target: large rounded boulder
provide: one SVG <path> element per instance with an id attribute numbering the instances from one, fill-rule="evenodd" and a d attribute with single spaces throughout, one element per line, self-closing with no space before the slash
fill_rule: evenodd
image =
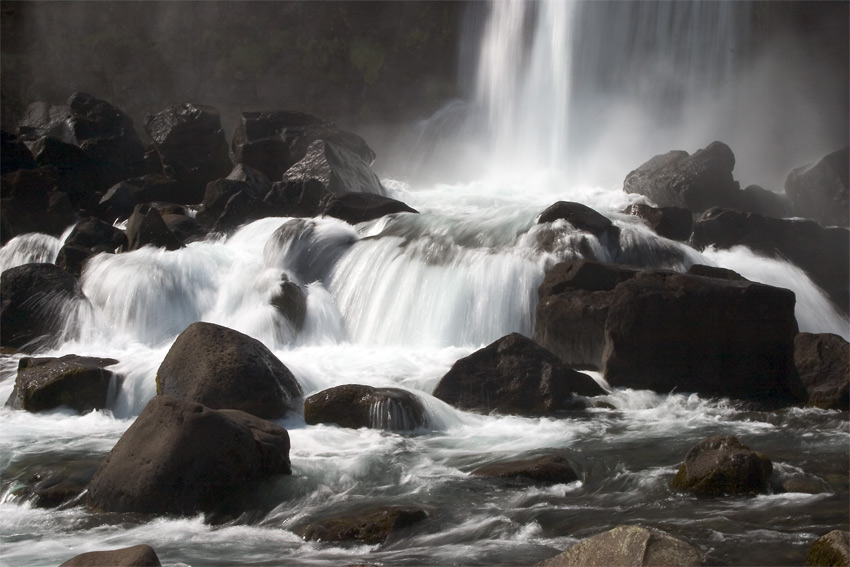
<path id="1" fill-rule="evenodd" d="M 166 355 L 157 372 L 157 393 L 199 403 L 214 409 L 236 409 L 264 418 L 278 418 L 297 407 L 297 401 L 302 397 L 302 389 L 293 375 L 268 348 L 259 341 L 237 331 L 211 323 L 196 322 L 185 329 L 177 338 Z"/>
<path id="2" fill-rule="evenodd" d="M 671 483 L 673 489 L 694 494 L 698 496 L 749 495 L 768 492 L 769 480 L 773 470 L 771 460 L 764 455 L 749 448 L 735 436 L 716 436 L 702 440 L 688 452 L 682 465 Z"/>
<path id="3" fill-rule="evenodd" d="M 497 413 L 530 416 L 550 415 L 558 412 L 585 408 L 584 396 L 604 395 L 606 391 L 589 376 L 569 368 L 556 356 L 525 336 L 516 333 L 512 333 L 456 362 L 438 384 L 433 393 L 435 397 L 459 409 L 483 413 Z"/>
<path id="4" fill-rule="evenodd" d="M 364 427 L 369 428 L 396 431 L 413 430 L 427 425 L 427 417 L 421 402 L 413 393 L 397 388 L 376 388 L 365 385 L 342 385 L 319 392 L 307 398 L 304 405 L 304 417 L 307 424 L 327 423 L 355 429 Z"/>
<path id="5" fill-rule="evenodd" d="M 289 437 L 286 430 L 270 422 L 237 410 L 215 410 L 199 404 L 165 396 L 155 396 L 123 435 L 98 469 L 88 486 L 88 503 L 94 508 L 115 512 L 193 514 L 216 509 L 237 491 L 249 489 L 252 484 L 273 476 L 291 474 Z"/>
<path id="6" fill-rule="evenodd" d="M 816 540 L 810 545 L 805 564 L 808 567 L 842 567 L 850 565 L 850 531 L 833 530 Z"/>

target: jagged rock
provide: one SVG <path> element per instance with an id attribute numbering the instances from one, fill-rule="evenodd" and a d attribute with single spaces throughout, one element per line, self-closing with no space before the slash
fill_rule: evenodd
<path id="1" fill-rule="evenodd" d="M 60 358 L 43 357 L 39 358 L 24 357 L 20 359 L 14 389 L 6 403 L 7 406 L 32 412 L 37 412 L 52 409 L 64 405 L 83 413 L 106 408 L 110 383 L 116 375 L 105 367 L 117 364 L 117 360 L 106 358 L 83 357 L 75 355 L 67 355 Z"/>
<path id="2" fill-rule="evenodd" d="M 208 226 L 213 226 L 219 218 L 224 210 L 227 203 L 232 196 L 238 193 L 243 192 L 249 195 L 250 189 L 248 184 L 242 181 L 231 180 L 227 179 L 217 179 L 208 183 L 206 187 L 202 203 L 202 207 L 198 214 L 199 220 Z"/>
<path id="3" fill-rule="evenodd" d="M 615 566 L 652 567 L 682 567 L 699 566 L 704 564 L 704 554 L 689 544 L 662 532 L 641 527 L 624 525 L 584 540 L 557 556 L 537 564 L 540 567 L 610 567 Z"/>
<path id="4" fill-rule="evenodd" d="M 150 174 L 139 177 L 126 179 L 109 188 L 100 201 L 101 215 L 106 221 L 128 218 L 137 205 L 155 202 L 167 202 L 181 204 L 194 204 L 200 202 L 200 197 L 196 198 L 195 192 L 186 185 L 163 175 Z"/>
<path id="5" fill-rule="evenodd" d="M 611 242 L 618 242 L 620 230 L 607 217 L 588 207 L 579 203 L 559 201 L 550 206 L 541 213 L 537 220 L 537 224 L 550 223 L 559 219 L 565 220 L 578 230 L 586 231 L 601 239 L 605 238 Z"/>
<path id="6" fill-rule="evenodd" d="M 69 116 L 69 109 L 67 105 L 53 105 L 44 101 L 37 101 L 29 104 L 24 115 L 18 123 L 18 134 L 22 140 L 33 141 L 46 136 L 60 140 L 64 138 L 65 122 Z"/>
<path id="7" fill-rule="evenodd" d="M 847 411 L 850 406 L 850 344 L 840 336 L 826 333 L 822 334 L 800 333 L 795 337 L 794 362 L 807 395 L 806 406 Z"/>
<path id="8" fill-rule="evenodd" d="M 187 185 L 196 193 L 193 202 L 199 202 L 203 197 L 204 190 L 208 182 L 224 177 L 232 170 L 227 142 L 222 127 L 218 110 L 209 106 L 188 103 L 184 103 L 167 108 L 156 114 L 146 117 L 145 128 L 157 149 L 164 174 Z"/>
<path id="9" fill-rule="evenodd" d="M 685 151 L 673 151 L 666 154 L 656 156 L 628 174 L 624 182 L 624 192 L 644 195 L 660 207 L 676 207 L 685 208 L 697 213 L 713 206 L 733 206 L 738 196 L 740 188 L 739 184 L 733 180 L 732 171 L 735 164 L 735 158 L 730 148 L 721 142 L 715 142 L 689 156 Z"/>
<path id="10" fill-rule="evenodd" d="M 157 393 L 203 404 L 211 408 L 236 409 L 264 418 L 277 418 L 294 409 L 303 392 L 292 373 L 259 341 L 232 329 L 205 322 L 195 322 L 188 327 L 176 338 L 157 371 Z"/>
<path id="11" fill-rule="evenodd" d="M 505 478 L 551 484 L 565 484 L 579 480 L 579 476 L 570 461 L 559 455 L 547 455 L 540 457 L 499 463 L 482 466 L 472 471 L 470 475 L 488 478 Z"/>
<path id="12" fill-rule="evenodd" d="M 498 413 L 531 416 L 550 415 L 564 410 L 583 409 L 586 405 L 581 396 L 603 395 L 605 391 L 591 378 L 568 367 L 556 356 L 531 340 L 517 333 L 512 333 L 456 362 L 447 374 L 443 376 L 433 392 L 434 396 L 459 409 L 484 413 Z"/>
<path id="13" fill-rule="evenodd" d="M 76 276 L 80 277 L 85 261 L 92 256 L 101 252 L 112 253 L 118 249 L 127 246 L 127 240 L 125 232 L 97 218 L 89 217 L 78 222 L 65 241 L 57 256 L 56 265 Z"/>
<path id="14" fill-rule="evenodd" d="M 84 301 L 85 297 L 75 277 L 53 264 L 43 263 L 31 263 L 7 269 L 0 276 L 0 296 L 2 300 L 0 311 L 0 345 L 26 351 L 30 348 L 49 344 L 61 334 L 67 319 L 67 312 L 74 307 L 74 302 Z"/>
<path id="15" fill-rule="evenodd" d="M 413 430 L 427 425 L 427 416 L 421 403 L 415 395 L 405 390 L 396 388 L 376 388 L 365 385 L 342 385 L 322 391 L 307 398 L 304 404 L 304 417 L 307 424 L 313 425 L 321 423 L 332 424 L 354 429 L 369 428 L 396 431 Z"/>
<path id="16" fill-rule="evenodd" d="M 850 185 L 848 181 L 850 165 L 850 148 L 846 147 L 825 156 L 817 163 L 795 168 L 786 179 L 785 190 L 791 201 L 794 215 L 813 219 L 824 226 L 839 226 L 848 227 L 850 223 Z"/>
<path id="17" fill-rule="evenodd" d="M 11 133 L 4 130 L 0 130 L 0 175 L 4 175 L 22 169 L 35 169 L 37 165 L 31 152 L 21 138 Z"/>
<path id="18" fill-rule="evenodd" d="M 692 213 L 687 209 L 676 207 L 667 207 L 657 208 L 642 204 L 632 204 L 622 212 L 642 219 L 660 236 L 679 241 L 687 241 L 690 237 L 693 224 Z"/>
<path id="19" fill-rule="evenodd" d="M 344 194 L 332 194 L 325 197 L 322 202 L 322 215 L 341 219 L 350 224 L 356 224 L 380 218 L 386 215 L 405 212 L 418 214 L 418 212 L 404 203 L 391 198 L 369 193 L 348 193 Z"/>
<path id="20" fill-rule="evenodd" d="M 567 365 L 573 368 L 597 370 L 601 368 L 605 337 L 604 333 L 608 310 L 613 297 L 612 291 L 617 285 L 638 273 L 639 269 L 617 265 L 583 260 L 559 263 L 548 271 L 538 291 L 538 302 L 535 313 L 533 340 L 556 355 Z"/>
<path id="21" fill-rule="evenodd" d="M 291 474 L 289 454 L 290 445 L 287 431 L 273 423 L 237 410 L 215 410 L 199 404 L 159 394 L 151 400 L 107 456 L 90 482 L 87 495 L 90 506 L 107 511 L 161 514 L 192 514 L 213 511 L 234 493 L 271 476 Z"/>
<path id="22" fill-rule="evenodd" d="M 112 550 L 87 552 L 76 556 L 61 564 L 60 567 L 160 567 L 161 563 L 154 549 L 144 543 L 136 546 Z"/>
<path id="23" fill-rule="evenodd" d="M 842 227 L 825 228 L 810 220 L 792 219 L 779 219 L 727 209 L 713 208 L 706 211 L 695 224 L 691 244 L 699 250 L 711 245 L 721 248 L 730 248 L 737 245 L 746 246 L 764 255 L 790 261 L 807 272 L 815 283 L 825 291 L 836 304 L 847 312 L 850 308 L 850 230 Z"/>
<path id="24" fill-rule="evenodd" d="M 605 326 L 605 345 L 602 362 L 605 378 L 611 386 L 653 390 L 664 393 L 674 391 L 756 400 L 768 404 L 790 403 L 803 394 L 793 363 L 793 341 L 798 329 L 794 313 L 795 295 L 788 290 L 746 281 L 728 280 L 665 272 L 644 271 L 616 286 L 609 306 Z"/>
<path id="25" fill-rule="evenodd" d="M 430 515 L 425 509 L 407 506 L 390 506 L 381 508 L 367 510 L 354 514 L 333 517 L 310 523 L 292 530 L 306 540 L 328 542 L 357 542 L 369 545 L 383 544 L 397 532 L 426 519 Z"/>
<path id="26" fill-rule="evenodd" d="M 772 471 L 772 463 L 768 457 L 745 446 L 736 436 L 717 436 L 702 440 L 688 452 L 682 465 L 671 483 L 673 489 L 691 493 L 699 496 L 750 495 L 767 492 Z"/>
<path id="27" fill-rule="evenodd" d="M 175 250 L 182 248 L 183 244 L 168 228 L 158 210 L 147 204 L 136 205 L 127 223 L 126 231 L 127 243 L 127 250 L 136 250 L 144 246 L 151 246 Z"/>
<path id="28" fill-rule="evenodd" d="M 850 532 L 838 530 L 834 530 L 815 540 L 810 546 L 806 558 L 806 567 L 845 567 L 850 565 Z"/>
<path id="29" fill-rule="evenodd" d="M 300 183 L 307 183 L 311 180 L 318 180 L 327 192 L 332 193 L 363 192 L 383 195 L 385 191 L 378 178 L 367 162 L 354 152 L 326 140 L 316 140 L 308 148 L 305 156 L 286 171 L 283 177 L 283 181 L 294 181 Z"/>
<path id="30" fill-rule="evenodd" d="M 332 195 L 319 179 L 308 179 L 304 181 L 294 180 L 275 182 L 264 198 L 264 202 L 279 208 L 285 216 L 296 217 L 315 217 L 322 213 L 322 203 Z"/>

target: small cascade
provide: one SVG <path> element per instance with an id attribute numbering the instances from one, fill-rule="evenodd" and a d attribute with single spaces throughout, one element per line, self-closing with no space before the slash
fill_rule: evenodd
<path id="1" fill-rule="evenodd" d="M 422 405 L 412 394 L 404 395 L 399 391 L 384 389 L 380 389 L 375 392 L 376 398 L 370 409 L 369 422 L 371 428 L 387 431 L 409 431 L 421 428 L 426 424 L 426 417 Z"/>
<path id="2" fill-rule="evenodd" d="M 38 233 L 28 233 L 14 237 L 0 249 L 0 272 L 28 263 L 54 263 L 61 248 L 64 239 L 57 238 L 49 235 Z"/>

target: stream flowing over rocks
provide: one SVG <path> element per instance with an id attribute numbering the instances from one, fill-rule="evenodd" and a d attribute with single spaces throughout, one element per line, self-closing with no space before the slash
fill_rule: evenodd
<path id="1" fill-rule="evenodd" d="M 627 16 L 644 35 L 673 16 L 690 32 L 744 53 L 743 31 L 728 36 L 712 23 L 749 21 L 745 3 L 614 5 L 551 1 L 533 4 L 510 0 L 471 6 L 468 33 L 477 40 L 476 93 L 467 104 L 454 101 L 418 125 L 417 168 L 427 161 L 437 179 L 447 154 L 477 176 L 470 180 L 425 181 L 417 175 L 389 175 L 363 133 L 295 107 L 243 108 L 230 133 L 221 109 L 202 100 L 167 100 L 144 120 L 147 148 L 128 113 L 96 95 L 73 91 L 63 103 L 32 101 L 13 132 L 3 130 L 0 272 L 0 563 L 11 565 L 708 565 L 846 564 L 850 521 L 850 354 L 847 149 L 832 148 L 783 166 L 786 194 L 741 182 L 753 147 L 721 141 L 710 128 L 695 145 L 647 144 L 640 159 L 611 147 L 606 163 L 621 176 L 613 187 L 575 177 L 579 118 L 570 102 L 590 105 L 583 89 L 605 81 L 581 82 L 592 42 L 580 28 Z M 735 81 L 748 69 L 724 65 L 689 42 L 690 62 L 670 61 L 683 76 L 695 76 L 695 59 L 714 83 L 682 84 L 668 106 Z M 382 51 L 362 37 L 352 57 L 365 76 L 380 75 Z M 525 50 L 521 71 L 512 50 Z"/>

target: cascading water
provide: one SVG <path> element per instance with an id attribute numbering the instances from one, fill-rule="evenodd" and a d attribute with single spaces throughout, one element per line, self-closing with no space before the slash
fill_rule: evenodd
<path id="1" fill-rule="evenodd" d="M 342 562 L 409 565 L 531 565 L 616 524 L 633 523 L 672 532 L 705 550 L 714 563 L 745 565 L 802 564 L 808 542 L 833 528 L 848 529 L 848 413 L 796 408 L 764 413 L 730 400 L 619 389 L 602 398 L 612 406 L 561 419 L 472 414 L 454 409 L 431 395 L 439 380 L 457 360 L 511 331 L 531 335 L 538 287 L 547 269 L 559 261 L 581 257 L 681 271 L 696 263 L 729 267 L 751 279 L 795 290 L 800 329 L 850 335 L 850 325 L 803 272 L 784 262 L 762 258 L 745 249 L 698 252 L 685 244 L 663 239 L 621 210 L 635 198 L 600 181 L 579 184 L 575 180 L 595 171 L 593 149 L 610 139 L 606 125 L 627 115 L 655 124 L 667 133 L 686 123 L 691 97 L 735 76 L 739 53 L 727 47 L 745 39 L 746 4 L 737 2 L 551 2 L 504 1 L 474 7 L 485 12 L 473 95 L 434 118 L 433 124 L 475 106 L 485 134 L 475 181 L 447 184 L 383 180 L 389 194 L 419 210 L 352 226 L 332 218 L 301 219 L 267 218 L 244 226 L 227 238 L 194 242 L 176 251 L 146 249 L 92 258 L 80 279 L 88 301 L 65 342 L 38 353 L 45 356 L 75 354 L 115 358 L 121 382 L 110 410 L 79 416 L 62 409 L 36 414 L 0 408 L 0 558 L 9 565 L 56 565 L 80 552 L 150 543 L 166 565 L 253 564 L 336 565 Z M 101 514 L 78 505 L 45 511 L 24 497 L 35 481 L 60 466 L 86 478 L 156 393 L 156 371 L 179 331 L 198 319 L 221 324 L 261 340 L 294 373 L 306 395 L 346 383 L 401 388 L 417 395 L 430 426 L 406 434 L 392 430 L 412 417 L 389 400 L 372 408 L 372 429 L 351 430 L 329 425 L 308 426 L 298 414 L 277 421 L 290 432 L 293 475 L 266 484 L 253 496 L 256 513 L 218 523 L 203 518 L 154 518 Z M 699 501 L 671 492 L 669 484 L 685 454 L 699 439 L 731 433 L 771 457 L 779 479 L 795 481 L 804 488 L 754 498 Z M 382 546 L 305 542 L 292 531 L 308 521 L 388 503 L 423 506 L 432 512 L 426 524 Z M 567 456 L 579 472 L 580 481 L 547 486 L 479 478 L 468 474 L 478 466 L 552 452 Z M 557 200 L 579 201 L 607 215 L 619 230 L 619 240 L 599 239 L 562 221 L 536 225 L 538 213 Z M 53 261 L 64 238 L 23 236 L 0 249 L 2 269 L 31 261 Z M 306 314 L 300 331 L 271 303 L 284 277 L 306 296 Z M 10 395 L 20 354 L 0 358 L 0 402 Z M 678 141 L 636 157 L 608 152 L 632 167 Z M 466 135 L 477 128 L 453 124 L 454 132 Z"/>

